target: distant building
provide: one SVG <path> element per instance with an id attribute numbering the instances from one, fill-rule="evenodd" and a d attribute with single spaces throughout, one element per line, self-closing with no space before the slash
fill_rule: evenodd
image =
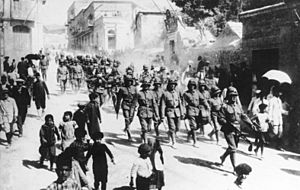
<path id="1" fill-rule="evenodd" d="M 285 71 L 293 78 L 294 82 L 300 82 L 300 69 L 299 65 L 300 59 L 300 4 L 299 0 L 262 0 L 258 1 L 254 0 L 244 0 L 243 5 L 243 11 L 240 15 L 240 20 L 243 24 L 243 28 L 242 49 L 251 64 L 252 68 L 257 75 L 258 78 L 267 71 L 273 69 L 279 69 Z"/>
<path id="2" fill-rule="evenodd" d="M 149 47 L 150 48 L 156 46 L 159 42 L 163 48 L 162 38 L 165 32 L 164 21 L 166 8 L 170 8 L 171 3 L 166 0 L 162 0 L 158 1 L 154 4 L 152 0 L 105 0 L 85 1 L 81 0 L 85 3 L 78 4 L 74 4 L 69 8 L 68 15 L 67 31 L 68 35 L 68 48 L 74 50 L 78 50 L 86 52 L 110 51 Z"/>
<path id="3" fill-rule="evenodd" d="M 9 56 L 13 59 L 17 60 L 29 53 L 36 52 L 42 48 L 42 25 L 38 22 L 41 6 L 46 3 L 46 0 L 28 1 L 30 0 L 1 0 L 0 3 L 0 58 L 4 56 Z"/>
<path id="4" fill-rule="evenodd" d="M 65 26 L 55 25 L 47 25 L 49 26 L 44 26 L 43 31 L 44 45 L 43 45 L 45 49 L 67 49 L 68 40 L 66 31 L 67 31 Z"/>
<path id="5" fill-rule="evenodd" d="M 135 9 L 137 6 L 136 4 L 130 1 L 117 1 L 114 0 L 110 1 L 95 1 L 91 2 L 88 6 L 80 11 L 73 19 L 69 20 L 67 27 L 68 27 L 69 45 L 68 45 L 70 49 L 86 51 L 90 52 L 102 50 L 123 50 L 127 48 L 133 48 L 134 44 L 134 39 L 132 31 L 132 28 L 135 16 Z"/>

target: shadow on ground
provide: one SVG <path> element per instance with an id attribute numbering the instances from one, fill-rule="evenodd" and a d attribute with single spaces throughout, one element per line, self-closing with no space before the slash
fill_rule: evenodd
<path id="1" fill-rule="evenodd" d="M 119 137 L 123 135 L 118 134 L 114 133 L 105 132 L 104 134 L 105 142 L 110 145 L 115 146 L 115 144 L 117 144 L 132 147 L 138 147 L 136 146 L 142 143 L 140 138 L 133 137 L 131 138 L 135 141 L 133 142 L 129 141 L 125 135 L 125 133 L 123 136 L 125 137 L 121 138 Z M 131 131 L 132 135 L 137 133 L 137 131 Z"/>
<path id="2" fill-rule="evenodd" d="M 288 154 L 280 153 L 279 155 L 283 157 L 283 158 L 287 160 L 292 159 L 299 161 L 300 161 L 300 155 Z"/>
<path id="3" fill-rule="evenodd" d="M 296 170 L 288 169 L 280 169 L 283 171 L 289 174 L 297 176 L 300 176 L 300 171 Z"/>
<path id="4" fill-rule="evenodd" d="M 38 119 L 40 118 L 36 115 L 32 114 L 27 114 L 26 118 L 27 117 L 30 118 L 34 118 Z"/>
<path id="5" fill-rule="evenodd" d="M 23 160 L 22 162 L 23 166 L 24 166 L 29 169 L 35 168 L 38 169 L 43 169 L 47 170 L 47 166 L 45 165 L 42 166 L 42 168 L 39 164 L 39 160 Z"/>
<path id="6" fill-rule="evenodd" d="M 7 141 L 1 138 L 0 139 L 0 145 L 5 146 L 7 146 Z"/>
<path id="7" fill-rule="evenodd" d="M 121 187 L 115 188 L 112 190 L 132 190 L 134 189 L 128 186 L 123 186 Z"/>
<path id="8" fill-rule="evenodd" d="M 174 156 L 178 161 L 183 163 L 186 164 L 190 164 L 194 165 L 208 168 L 214 170 L 222 172 L 228 174 L 232 174 L 232 172 L 230 171 L 225 170 L 219 167 L 221 166 L 220 163 L 213 162 L 206 160 L 205 160 L 198 158 L 189 158 L 178 156 Z"/>

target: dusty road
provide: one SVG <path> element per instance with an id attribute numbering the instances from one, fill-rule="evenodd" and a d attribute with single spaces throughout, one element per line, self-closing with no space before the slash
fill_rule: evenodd
<path id="1" fill-rule="evenodd" d="M 223 152 L 226 144 L 223 138 L 221 142 L 222 146 L 218 146 L 212 141 L 200 138 L 199 148 L 195 148 L 185 141 L 186 137 L 185 133 L 179 133 L 179 143 L 177 150 L 163 144 L 166 163 L 165 168 L 166 183 L 165 190 L 183 190 L 188 189 L 218 190 L 225 189 L 229 184 L 233 182 L 235 177 L 230 173 L 232 170 L 229 158 L 222 167 L 215 166 L 215 162 L 219 162 L 219 157 Z M 38 163 L 39 155 L 38 151 L 39 143 L 39 138 L 38 134 L 42 121 L 37 119 L 34 104 L 30 108 L 24 129 L 24 136 L 21 138 L 14 137 L 12 146 L 9 150 L 3 146 L 4 142 L 4 132 L 0 133 L 0 190 L 38 190 L 44 188 L 56 179 L 56 174 L 45 169 L 38 169 Z M 248 154 L 246 145 L 241 145 L 237 160 L 238 164 L 244 162 L 252 165 L 253 171 L 244 184 L 251 190 L 271 189 L 274 190 L 289 189 L 287 190 L 299 189 L 300 183 L 300 155 L 288 152 L 280 152 L 266 147 L 264 160 L 257 159 L 253 153 Z M 133 160 L 138 156 L 137 152 L 137 148 L 140 142 L 139 137 L 139 129 L 138 119 L 135 118 L 133 126 L 135 143 L 128 143 L 125 136 L 122 131 L 123 127 L 123 120 L 121 116 L 118 121 L 111 106 L 105 105 L 102 109 L 103 122 L 101 127 L 105 134 L 105 140 L 115 157 L 116 165 L 109 164 L 109 174 L 108 189 L 110 190 L 128 185 L 129 181 L 129 173 Z M 50 69 L 47 83 L 50 89 L 51 97 L 47 104 L 47 109 L 46 113 L 52 113 L 55 117 L 55 123 L 58 124 L 61 120 L 63 112 L 69 110 L 74 111 L 78 102 L 84 101 L 88 101 L 88 93 L 84 90 L 77 94 L 75 94 L 69 89 L 66 95 L 60 95 L 55 75 L 56 67 L 54 62 Z M 90 181 L 93 182 L 93 176 L 90 170 L 88 174 Z M 88 164 L 91 169 L 92 160 Z M 183 125 L 182 132 L 185 132 Z"/>

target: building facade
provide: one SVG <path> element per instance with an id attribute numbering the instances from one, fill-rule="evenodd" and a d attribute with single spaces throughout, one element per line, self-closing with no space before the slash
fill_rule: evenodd
<path id="1" fill-rule="evenodd" d="M 42 28 L 41 23 L 37 22 L 40 11 L 42 5 L 47 2 L 44 0 L 33 0 L 35 1 L 27 0 L 0 0 L 0 57 L 7 56 L 17 60 L 21 57 L 33 52 L 37 51 L 42 48 L 42 34 L 41 32 Z"/>
<path id="2" fill-rule="evenodd" d="M 137 6 L 133 2 L 129 1 L 92 1 L 88 6 L 80 11 L 73 19 L 69 20 L 68 24 L 69 48 L 75 50 L 79 50 L 87 52 L 96 52 L 102 50 L 109 51 L 118 50 L 122 50 L 134 47 L 134 38 L 132 30 L 133 25 L 135 17 L 135 10 Z"/>
<path id="3" fill-rule="evenodd" d="M 271 69 L 279 69 L 287 72 L 292 77 L 294 82 L 296 83 L 300 82 L 299 68 L 300 54 L 300 16 L 296 16 L 300 14 L 300 2 L 296 0 L 259 0 L 261 1 L 253 0 L 245 0 L 243 4 L 243 11 L 240 15 L 240 20 L 244 25 L 243 29 L 242 48 L 245 55 L 251 64 L 252 69 L 257 75 L 259 77 L 267 71 Z"/>
<path id="4" fill-rule="evenodd" d="M 299 0 L 244 0 L 243 5 L 243 11 L 240 15 L 240 21 L 244 24 L 243 28 L 242 49 L 244 54 L 248 59 L 251 67 L 258 79 L 266 72 L 271 69 L 278 69 L 287 73 L 291 78 L 293 82 L 286 90 L 283 94 L 286 95 L 284 99 L 290 104 L 291 108 L 288 116 L 284 116 L 283 135 L 286 140 L 286 144 L 294 150 L 300 152 L 300 142 L 299 133 L 300 135 L 299 125 L 300 121 L 299 116 L 300 105 L 298 104 L 300 95 L 300 28 L 300 4 Z"/>

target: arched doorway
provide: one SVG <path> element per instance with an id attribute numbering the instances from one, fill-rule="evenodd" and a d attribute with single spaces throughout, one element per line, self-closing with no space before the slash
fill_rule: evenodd
<path id="1" fill-rule="evenodd" d="M 114 30 L 109 30 L 108 33 L 108 49 L 116 49 L 116 35 Z"/>
<path id="2" fill-rule="evenodd" d="M 32 50 L 31 33 L 31 29 L 28 26 L 22 25 L 17 25 L 13 27 L 13 43 L 14 57 L 19 58 L 26 55 L 26 54 L 33 53 L 31 52 Z"/>

